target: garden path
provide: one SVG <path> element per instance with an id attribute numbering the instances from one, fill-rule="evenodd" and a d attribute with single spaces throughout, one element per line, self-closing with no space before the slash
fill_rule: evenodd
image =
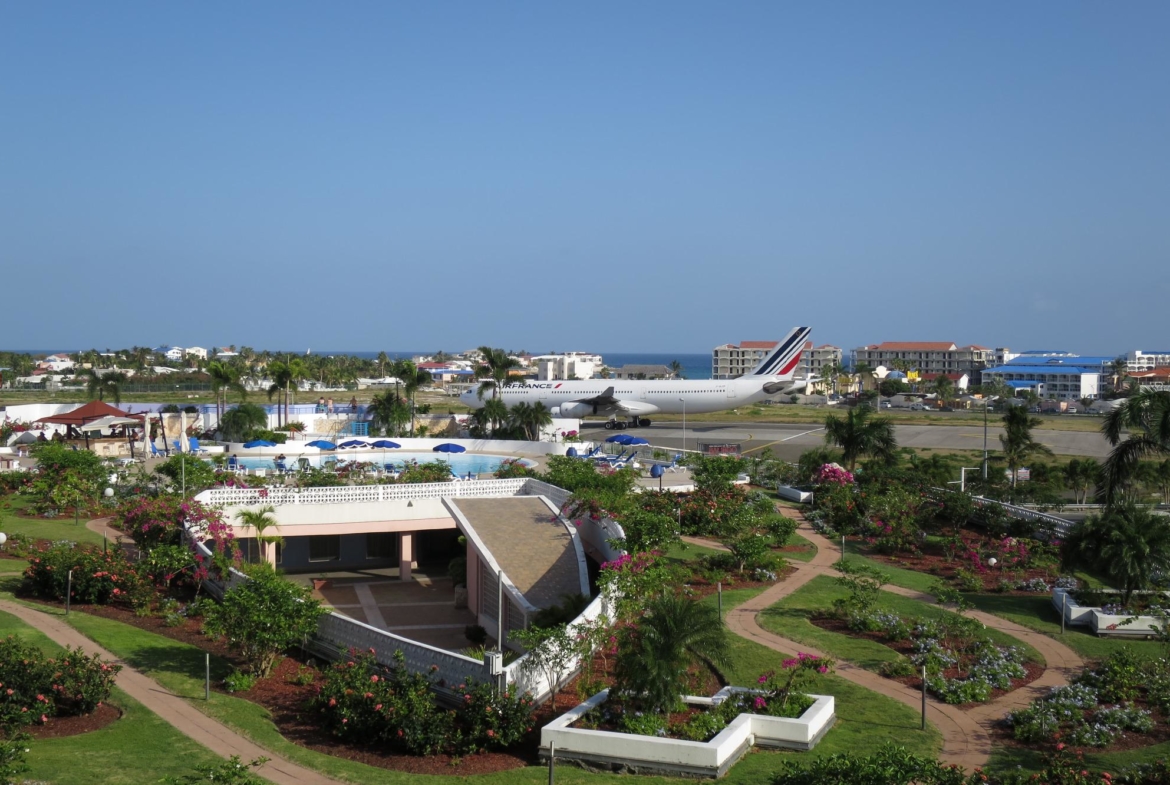
<path id="1" fill-rule="evenodd" d="M 244 762 L 267 757 L 269 761 L 254 772 L 277 785 L 343 785 L 338 781 L 285 760 L 262 748 L 196 708 L 188 701 L 168 691 L 152 679 L 125 664 L 57 617 L 10 601 L 0 600 L 0 610 L 11 614 L 42 632 L 61 646 L 78 647 L 124 666 L 116 680 L 119 687 L 132 697 L 185 735 L 225 758 L 237 754 Z"/>
<path id="2" fill-rule="evenodd" d="M 1048 636 L 997 616 L 979 611 L 968 611 L 966 615 L 1031 645 L 1045 658 L 1045 672 L 1032 683 L 989 702 L 966 710 L 928 698 L 930 717 L 943 735 L 942 760 L 969 768 L 986 764 L 991 753 L 991 726 L 1008 712 L 1027 705 L 1053 687 L 1065 685 L 1085 665 L 1081 657 L 1068 647 Z M 785 507 L 784 512 L 798 521 L 798 531 L 818 548 L 816 556 L 807 563 L 792 562 L 797 571 L 788 578 L 729 612 L 726 623 L 733 632 L 773 649 L 791 654 L 800 650 L 818 656 L 820 652 L 762 629 L 756 622 L 757 615 L 819 575 L 837 576 L 833 565 L 840 555 L 835 544 L 812 529 L 798 509 Z M 859 685 L 917 708 L 921 706 L 921 692 L 845 662 L 838 662 L 838 675 Z M 898 586 L 888 585 L 883 590 L 937 606 L 932 596 Z M 697 538 L 684 538 L 693 544 L 724 550 L 719 544 Z"/>

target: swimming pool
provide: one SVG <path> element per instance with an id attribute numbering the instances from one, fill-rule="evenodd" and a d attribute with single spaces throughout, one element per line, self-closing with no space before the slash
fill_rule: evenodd
<path id="1" fill-rule="evenodd" d="M 495 472 L 499 465 L 510 458 L 505 456 L 469 453 L 412 452 L 400 450 L 345 450 L 309 456 L 288 455 L 285 462 L 288 468 L 295 468 L 302 457 L 309 461 L 310 465 L 317 468 L 339 461 L 357 461 L 388 465 L 400 470 L 407 461 L 414 461 L 421 463 L 439 461 L 450 464 L 453 473 L 462 476 L 468 474 L 485 474 Z M 246 469 L 275 469 L 275 456 L 252 457 L 240 456 L 237 462 Z M 530 461 L 520 460 L 526 465 L 535 465 Z M 272 452 L 279 454 L 273 447 Z"/>

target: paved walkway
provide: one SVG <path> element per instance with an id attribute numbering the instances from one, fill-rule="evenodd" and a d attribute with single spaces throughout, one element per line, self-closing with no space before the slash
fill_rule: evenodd
<path id="1" fill-rule="evenodd" d="M 1069 648 L 1047 636 L 996 616 L 978 611 L 968 611 L 967 615 L 1030 644 L 1044 657 L 1047 667 L 1040 678 L 1023 688 L 1012 691 L 991 702 L 965 710 L 927 697 L 927 718 L 942 732 L 943 744 L 940 756 L 945 763 L 971 768 L 986 765 L 991 753 L 991 726 L 1009 711 L 1024 706 L 1053 687 L 1063 685 L 1084 665 L 1082 659 Z M 813 530 L 799 511 L 786 507 L 784 512 L 799 521 L 798 531 L 818 548 L 817 555 L 807 563 L 791 562 L 797 571 L 784 580 L 727 613 L 727 625 L 732 632 L 779 652 L 794 654 L 798 652 L 821 655 L 820 651 L 764 630 L 757 623 L 757 615 L 820 575 L 838 576 L 832 566 L 840 555 L 835 544 Z M 844 661 L 838 661 L 836 674 L 854 683 L 917 709 L 921 708 L 921 692 Z M 884 590 L 934 605 L 933 597 L 897 586 L 885 586 Z M 685 537 L 690 543 L 724 550 L 720 544 L 692 537 Z"/>
<path id="2" fill-rule="evenodd" d="M 61 646 L 80 647 L 87 652 L 124 665 L 115 682 L 129 695 L 185 735 L 225 758 L 236 754 L 245 762 L 264 757 L 270 760 L 255 772 L 277 785 L 343 785 L 336 780 L 278 757 L 200 711 L 188 701 L 168 691 L 152 679 L 125 664 L 57 617 L 13 602 L 0 600 L 0 610 L 11 614 L 40 631 Z"/>

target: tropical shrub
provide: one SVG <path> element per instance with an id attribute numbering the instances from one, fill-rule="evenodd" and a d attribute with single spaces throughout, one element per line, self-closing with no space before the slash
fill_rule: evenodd
<path id="1" fill-rule="evenodd" d="M 167 479 L 176 491 L 185 485 L 188 493 L 193 495 L 201 490 L 213 487 L 216 483 L 217 472 L 215 466 L 207 461 L 186 453 L 182 453 L 174 455 L 154 468 L 155 473 Z"/>
<path id="2" fill-rule="evenodd" d="M 122 530 L 130 536 L 142 551 L 149 551 L 160 545 L 179 545 L 182 541 L 182 531 L 185 523 L 197 535 L 209 535 L 212 528 L 226 528 L 219 511 L 194 500 L 175 495 L 164 495 L 152 498 L 142 497 L 130 500 L 119 509 L 117 516 L 120 520 Z"/>
<path id="3" fill-rule="evenodd" d="M 38 648 L 14 636 L 0 640 L 0 727 L 11 728 L 46 721 L 52 716 L 82 715 L 90 713 L 109 698 L 115 677 L 122 667 L 104 662 L 96 655 L 88 656 L 80 650 L 65 649 L 59 657 L 49 658 Z"/>
<path id="4" fill-rule="evenodd" d="M 337 737 L 361 744 L 384 745 L 416 755 L 431 755 L 441 753 L 464 754 L 484 749 L 503 748 L 515 743 L 531 730 L 532 701 L 527 695 L 516 696 L 509 692 L 498 694 L 487 684 L 464 683 L 454 686 L 459 699 L 455 711 L 447 711 L 438 706 L 429 677 L 406 669 L 404 656 L 398 651 L 392 668 L 376 663 L 372 652 L 351 652 L 349 660 L 336 662 L 327 672 L 319 693 L 310 704 L 311 709 L 319 713 L 324 727 Z"/>
<path id="5" fill-rule="evenodd" d="M 454 477 L 451 473 L 450 465 L 442 461 L 433 461 L 421 463 L 409 460 L 397 478 L 397 482 L 409 484 L 414 483 L 439 483 L 452 481 Z"/>
<path id="6" fill-rule="evenodd" d="M 106 604 L 119 601 L 129 601 L 130 595 L 141 582 L 135 568 L 128 562 L 120 550 L 105 552 L 77 547 L 74 543 L 57 543 L 30 559 L 24 573 L 21 588 L 22 592 L 45 600 L 64 601 L 69 583 L 69 575 L 72 570 L 72 602 L 86 604 Z"/>
<path id="7" fill-rule="evenodd" d="M 255 569 L 247 580 L 228 590 L 219 604 L 208 607 L 205 612 L 204 629 L 210 634 L 226 638 L 229 646 L 240 654 L 251 672 L 260 677 L 267 677 L 280 653 L 314 634 L 317 629 L 317 620 L 323 611 L 318 601 L 312 599 L 308 589 L 282 579 L 269 569 Z"/>
<path id="8" fill-rule="evenodd" d="M 269 760 L 265 758 L 259 758 L 245 764 L 237 754 L 228 760 L 212 764 L 195 765 L 193 773 L 178 777 L 169 776 L 161 781 L 166 785 L 198 785 L 202 783 L 213 782 L 219 785 L 264 785 L 269 781 L 250 774 L 250 769 L 258 768 Z"/>

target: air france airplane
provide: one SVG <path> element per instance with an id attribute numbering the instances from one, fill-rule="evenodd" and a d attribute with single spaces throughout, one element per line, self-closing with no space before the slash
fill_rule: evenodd
<path id="1" fill-rule="evenodd" d="M 606 428 L 625 427 L 626 423 L 618 420 L 619 416 L 627 418 L 631 426 L 650 426 L 649 415 L 659 413 L 681 413 L 694 414 L 722 411 L 758 401 L 768 396 L 789 393 L 804 386 L 805 381 L 795 382 L 793 376 L 810 331 L 807 326 L 793 329 L 777 347 L 746 375 L 729 380 L 581 380 L 510 383 L 501 388 L 500 397 L 508 408 L 523 402 L 531 404 L 541 403 L 550 409 L 554 417 L 581 418 L 587 416 L 610 415 Z M 460 400 L 474 410 L 485 404 L 476 389 L 460 395 Z"/>

